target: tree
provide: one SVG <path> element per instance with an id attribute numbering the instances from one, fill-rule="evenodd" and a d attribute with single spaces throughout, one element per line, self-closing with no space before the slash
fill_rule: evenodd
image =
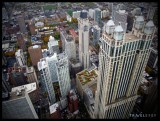
<path id="1" fill-rule="evenodd" d="M 72 18 L 72 22 L 78 24 L 78 20 L 76 18 Z"/>
<path id="2" fill-rule="evenodd" d="M 45 36 L 43 40 L 45 44 L 47 44 L 49 40 L 49 36 Z"/>
<path id="3" fill-rule="evenodd" d="M 59 49 L 63 48 L 62 47 L 62 40 L 59 40 L 58 43 Z"/>
<path id="4" fill-rule="evenodd" d="M 43 45 L 42 44 L 41 49 L 47 49 L 47 45 Z"/>
<path id="5" fill-rule="evenodd" d="M 61 39 L 60 38 L 60 34 L 61 33 L 57 32 L 54 34 L 54 38 L 57 40 Z"/>

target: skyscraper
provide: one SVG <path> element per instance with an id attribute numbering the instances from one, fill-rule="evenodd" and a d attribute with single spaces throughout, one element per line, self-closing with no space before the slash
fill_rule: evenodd
<path id="1" fill-rule="evenodd" d="M 54 104 L 56 100 L 55 98 L 55 94 L 53 86 L 53 82 L 51 81 L 53 81 L 51 76 L 51 72 L 53 74 L 57 74 L 54 72 L 49 70 L 49 65 L 48 66 L 47 59 L 50 64 L 51 60 L 54 65 L 54 59 L 56 55 L 55 55 L 50 58 L 48 57 L 49 58 L 44 58 L 40 59 L 40 60 L 37 64 L 38 69 L 40 72 L 41 77 L 41 81 L 40 81 L 41 83 L 43 92 L 47 92 L 49 99 L 51 104 Z M 53 67 L 51 67 L 50 65 L 51 68 L 55 68 Z"/>
<path id="2" fill-rule="evenodd" d="M 94 14 L 94 22 L 97 23 L 98 26 L 100 26 L 101 18 L 101 10 L 98 8 L 96 8 Z"/>
<path id="3" fill-rule="evenodd" d="M 121 22 L 121 26 L 122 26 L 124 32 L 126 32 L 127 26 L 127 20 L 128 12 L 127 14 L 126 10 L 120 9 L 119 10 L 115 10 L 113 15 L 113 19 L 115 23 L 115 25 L 118 25 L 120 21 Z"/>
<path id="4" fill-rule="evenodd" d="M 54 87 L 53 86 L 53 82 L 57 82 L 58 81 L 60 89 L 61 100 L 62 99 L 64 99 L 67 95 L 71 87 L 70 82 L 69 67 L 68 58 L 66 54 L 64 53 L 58 54 L 58 56 L 55 52 L 54 55 L 51 55 L 48 57 L 40 59 L 40 62 L 38 62 L 38 70 L 40 71 L 41 75 L 41 82 L 43 87 L 42 87 L 47 93 L 48 91 L 49 98 L 52 105 L 56 100 L 55 97 Z"/>
<path id="5" fill-rule="evenodd" d="M 78 19 L 78 23 L 79 35 L 79 59 L 84 69 L 89 67 L 89 19 L 87 17 L 87 13 L 85 12 L 81 12 L 80 19 Z"/>
<path id="6" fill-rule="evenodd" d="M 2 102 L 2 118 L 5 119 L 38 119 L 38 117 L 33 105 L 29 96 L 26 90 L 24 89 L 26 88 L 21 89 L 21 88 L 15 91 L 12 91 L 10 94 L 9 99 Z"/>
<path id="7" fill-rule="evenodd" d="M 29 46 L 28 51 L 29 53 L 31 58 L 32 64 L 33 66 L 37 66 L 38 61 L 42 58 L 42 53 L 41 46 L 39 45 L 35 45 L 30 47 Z"/>
<path id="8" fill-rule="evenodd" d="M 147 16 L 147 20 L 153 20 L 153 19 L 156 9 L 155 7 L 149 7 Z"/>
<path id="9" fill-rule="evenodd" d="M 95 25 L 94 27 L 93 25 L 93 39 L 94 45 L 97 45 L 99 41 L 100 37 L 100 27 L 97 26 L 99 25 Z"/>
<path id="10" fill-rule="evenodd" d="M 155 29 L 155 25 L 154 27 L 153 21 L 145 22 L 143 16 L 138 16 L 134 22 L 133 28 L 131 33 L 125 33 L 121 25 L 113 26 L 114 21 L 110 20 L 111 26 L 107 22 L 106 31 L 102 35 L 100 39 L 101 43 L 99 57 L 99 79 L 97 84 L 97 88 L 94 108 L 95 118 L 120 119 L 128 118 L 132 110 L 136 100 L 138 96 L 137 91 L 142 78 L 142 74 L 146 66 L 150 52 L 149 48 L 154 35 Z"/>
<path id="11" fill-rule="evenodd" d="M 21 14 L 21 16 L 18 16 L 17 19 L 20 29 L 20 32 L 24 33 L 27 32 L 24 18 Z"/>
<path id="12" fill-rule="evenodd" d="M 76 46 L 74 41 L 72 37 L 70 36 L 69 35 L 66 39 L 65 44 L 65 52 L 68 56 L 68 59 L 76 59 Z"/>
<path id="13" fill-rule="evenodd" d="M 25 48 L 26 44 L 25 46 L 25 41 L 22 33 L 17 33 L 17 43 L 19 47 L 19 48 L 24 50 L 26 47 Z"/>

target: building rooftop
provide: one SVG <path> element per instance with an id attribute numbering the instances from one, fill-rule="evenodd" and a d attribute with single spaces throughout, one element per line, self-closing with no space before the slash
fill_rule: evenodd
<path id="1" fill-rule="evenodd" d="M 130 32 L 131 33 L 126 33 L 125 35 L 125 39 L 126 43 L 128 41 L 138 40 L 139 38 L 134 35 Z"/>
<path id="2" fill-rule="evenodd" d="M 50 36 L 49 39 L 49 43 L 47 44 L 50 44 L 52 46 L 58 46 L 58 41 L 56 41 L 54 37 Z"/>
<path id="3" fill-rule="evenodd" d="M 54 104 L 49 107 L 50 111 L 50 115 L 51 114 L 53 113 L 57 111 L 55 110 L 59 107 L 58 103 L 56 103 Z"/>
<path id="4" fill-rule="evenodd" d="M 69 31 L 72 36 L 74 37 L 78 37 L 78 36 L 74 30 L 75 29 L 70 29 Z"/>
<path id="5" fill-rule="evenodd" d="M 26 73 L 32 73 L 34 70 L 33 66 L 26 68 Z"/>
<path id="6" fill-rule="evenodd" d="M 47 67 L 46 60 L 47 59 L 43 58 L 39 60 L 41 61 L 37 63 L 37 66 L 39 71 Z"/>
<path id="7" fill-rule="evenodd" d="M 98 75 L 95 69 L 90 71 L 89 71 L 85 69 L 85 70 L 82 71 L 77 74 L 77 76 L 79 80 L 82 85 L 82 86 L 93 80 L 95 80 L 98 76 Z"/>
<path id="8" fill-rule="evenodd" d="M 139 21 L 144 21 L 144 17 L 142 16 L 137 16 L 136 21 L 141 22 Z"/>
<path id="9" fill-rule="evenodd" d="M 21 90 L 25 89 L 27 93 L 29 93 L 36 90 L 37 89 L 36 84 L 36 82 L 35 82 L 33 83 L 32 83 L 20 86 L 12 88 L 11 92 L 16 92 L 17 90 Z"/>
<path id="10" fill-rule="evenodd" d="M 20 90 L 22 91 L 16 91 L 18 90 L 10 92 L 10 96 L 9 100 L 6 101 L 9 101 L 14 100 L 20 98 L 25 97 L 26 93 L 25 89 Z"/>
<path id="11" fill-rule="evenodd" d="M 38 27 L 43 27 L 44 25 L 44 23 L 42 22 L 39 22 L 35 23 L 35 26 Z M 36 19 L 36 18 L 35 17 L 35 19 Z"/>
<path id="12" fill-rule="evenodd" d="M 35 46 L 31 46 L 27 49 L 32 49 L 41 48 L 41 46 L 39 45 L 33 45 Z"/>
<path id="13" fill-rule="evenodd" d="M 21 51 L 23 50 L 19 49 L 18 49 L 15 54 L 15 55 L 19 57 L 20 55 L 21 57 Z"/>

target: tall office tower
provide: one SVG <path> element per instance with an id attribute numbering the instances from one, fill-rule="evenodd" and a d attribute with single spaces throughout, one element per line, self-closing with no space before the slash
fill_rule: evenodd
<path id="1" fill-rule="evenodd" d="M 7 64 L 7 60 L 5 56 L 3 49 L 2 51 L 2 66 Z"/>
<path id="2" fill-rule="evenodd" d="M 74 41 L 72 37 L 70 36 L 69 35 L 66 39 L 65 44 L 65 52 L 68 56 L 68 59 L 76 59 L 76 46 Z"/>
<path id="3" fill-rule="evenodd" d="M 32 64 L 33 66 L 37 66 L 38 61 L 42 58 L 42 54 L 41 47 L 40 45 L 35 45 L 30 47 L 29 46 L 28 51 L 29 53 L 31 58 Z"/>
<path id="4" fill-rule="evenodd" d="M 96 8 L 94 14 L 94 22 L 98 24 L 98 26 L 100 26 L 101 18 L 101 10 L 98 8 Z"/>
<path id="5" fill-rule="evenodd" d="M 41 61 L 39 62 L 38 63 L 38 70 L 40 71 L 41 75 L 41 79 L 42 85 L 44 90 L 48 92 L 49 97 L 52 104 L 55 102 L 55 95 L 52 82 L 57 82 L 57 79 L 60 87 L 61 97 L 62 99 L 65 98 L 69 91 L 71 87 L 70 82 L 69 67 L 68 62 L 68 58 L 66 54 L 64 53 L 58 54 L 58 56 L 55 52 L 54 55 L 49 56 L 51 57 L 47 57 L 39 60 Z"/>
<path id="6" fill-rule="evenodd" d="M 93 26 L 93 39 L 94 45 L 97 45 L 99 41 L 100 37 L 100 27 L 98 25 L 94 25 L 96 26 Z"/>
<path id="7" fill-rule="evenodd" d="M 37 82 L 36 83 L 38 87 L 39 84 L 35 70 L 33 66 L 29 67 L 27 67 L 26 70 L 26 75 L 29 83 Z"/>
<path id="8" fill-rule="evenodd" d="M 89 19 L 87 17 L 87 13 L 85 12 L 81 12 L 80 20 L 79 18 L 78 21 L 79 37 L 79 59 L 81 63 L 83 68 L 86 69 L 84 68 L 89 68 Z"/>
<path id="9" fill-rule="evenodd" d="M 149 7 L 149 9 L 147 15 L 147 20 L 153 20 L 153 19 L 156 9 L 155 7 Z"/>
<path id="10" fill-rule="evenodd" d="M 9 82 L 9 76 L 6 70 L 4 69 L 2 72 L 2 92 L 10 92 L 11 90 L 11 88 Z"/>
<path id="11" fill-rule="evenodd" d="M 22 15 L 17 17 L 18 24 L 20 28 L 20 32 L 24 33 L 27 32 L 24 18 Z"/>
<path id="12" fill-rule="evenodd" d="M 29 21 L 29 29 L 31 33 L 31 35 L 35 35 L 36 34 L 35 30 L 35 26 L 33 21 L 31 21 L 33 20 Z"/>
<path id="13" fill-rule="evenodd" d="M 38 119 L 38 117 L 33 105 L 29 96 L 25 88 L 21 88 L 23 89 L 19 89 L 11 92 L 8 98 L 8 100 L 4 100 L 2 103 L 2 118 L 5 119 Z"/>
<path id="14" fill-rule="evenodd" d="M 114 21 L 116 26 L 117 24 L 118 26 L 119 22 L 121 22 L 121 26 L 122 26 L 124 32 L 126 32 L 127 26 L 127 20 L 128 12 L 127 14 L 126 10 L 115 10 L 114 13 L 113 17 L 113 21 Z"/>
<path id="15" fill-rule="evenodd" d="M 147 65 L 148 66 L 153 69 L 157 68 L 158 67 L 157 63 L 158 65 L 157 61 L 158 63 L 158 51 L 152 47 L 151 48 L 150 47 L 151 51 Z"/>
<path id="16" fill-rule="evenodd" d="M 60 33 L 60 38 L 62 42 L 62 50 L 65 51 L 65 42 L 67 35 L 66 31 L 65 30 L 61 30 Z"/>
<path id="17" fill-rule="evenodd" d="M 22 49 L 18 49 L 15 54 L 16 59 L 19 66 L 23 66 L 26 65 L 25 58 L 24 57 L 23 50 Z"/>
<path id="18" fill-rule="evenodd" d="M 23 37 L 22 33 L 17 33 L 17 43 L 20 49 L 26 50 L 25 49 L 26 47 L 24 38 Z"/>
<path id="19" fill-rule="evenodd" d="M 53 72 L 49 70 L 49 66 L 50 68 L 54 68 L 55 69 L 53 65 L 53 67 L 49 65 L 51 64 L 50 62 L 52 62 L 54 66 L 54 59 L 56 55 L 55 55 L 50 58 L 49 57 L 40 59 L 40 60 L 37 64 L 38 69 L 40 72 L 41 77 L 41 81 L 40 81 L 42 86 L 42 90 L 45 92 L 47 92 L 49 99 L 51 104 L 54 104 L 56 100 L 55 98 L 55 94 L 53 86 L 53 82 L 51 81 L 53 81 L 51 76 L 51 72 L 52 74 L 56 74 L 57 73 L 53 71 Z M 47 63 L 47 59 L 48 61 L 49 63 Z"/>
<path id="20" fill-rule="evenodd" d="M 59 83 L 61 95 L 61 98 L 64 99 L 67 95 L 71 88 L 71 83 L 69 69 L 69 65 L 68 58 L 66 53 L 62 53 L 57 55 L 58 61 L 56 64 L 57 72 Z"/>
<path id="21" fill-rule="evenodd" d="M 3 7 L 2 10 L 2 19 L 8 20 L 9 17 L 8 17 L 6 9 Z"/>
<path id="22" fill-rule="evenodd" d="M 95 102 L 95 118 L 104 118 L 111 119 L 128 118 L 132 110 L 136 100 L 138 96 L 137 91 L 143 75 L 142 75 L 147 63 L 149 57 L 150 51 L 151 40 L 153 39 L 155 31 L 155 27 L 153 21 L 145 22 L 143 16 L 138 16 L 134 22 L 133 28 L 131 33 L 124 33 L 123 29 L 121 25 L 115 26 L 112 24 L 115 23 L 111 20 L 107 22 L 106 31 L 102 35 L 100 39 L 101 43 L 99 57 L 99 79 L 97 84 L 97 88 Z"/>
<path id="23" fill-rule="evenodd" d="M 60 53 L 58 43 L 57 39 L 56 41 L 54 37 L 50 36 L 49 38 L 48 47 L 50 54 L 53 53 L 57 52 L 55 53 L 59 54 Z"/>
<path id="24" fill-rule="evenodd" d="M 89 15 L 93 20 L 94 18 L 94 16 L 95 10 L 91 9 L 89 9 Z"/>

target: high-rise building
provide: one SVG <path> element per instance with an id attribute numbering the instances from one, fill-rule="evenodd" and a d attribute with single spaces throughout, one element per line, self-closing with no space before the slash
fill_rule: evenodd
<path id="1" fill-rule="evenodd" d="M 98 25 L 94 25 L 96 26 L 93 26 L 93 39 L 94 45 L 97 45 L 99 41 L 100 37 L 100 27 Z"/>
<path id="2" fill-rule="evenodd" d="M 57 72 L 59 83 L 61 95 L 61 99 L 64 99 L 67 95 L 71 88 L 71 83 L 69 69 L 68 55 L 67 57 L 66 53 L 62 53 L 57 55 L 58 62 L 56 64 Z"/>
<path id="3" fill-rule="evenodd" d="M 89 15 L 93 20 L 94 18 L 94 16 L 95 10 L 91 9 L 89 9 Z"/>
<path id="4" fill-rule="evenodd" d="M 5 68 L 2 72 L 2 92 L 10 92 L 11 90 L 11 88 L 9 82 L 9 76 Z"/>
<path id="5" fill-rule="evenodd" d="M 36 34 L 34 22 L 31 20 L 29 23 L 29 29 L 31 33 L 31 35 L 35 35 Z"/>
<path id="6" fill-rule="evenodd" d="M 94 107 L 95 118 L 120 119 L 129 118 L 129 114 L 130 114 L 137 98 L 138 97 L 137 92 L 139 85 L 143 76 L 143 72 L 146 66 L 149 57 L 150 51 L 151 40 L 153 39 L 155 31 L 155 27 L 153 21 L 145 22 L 143 16 L 138 16 L 134 22 L 132 32 L 128 33 L 125 33 L 121 25 L 115 26 L 110 26 L 110 24 L 107 24 L 106 31 L 100 39 L 101 43 L 99 57 L 99 79 L 97 84 L 97 88 Z M 112 21 L 111 19 L 112 23 L 115 23 Z"/>
<path id="7" fill-rule="evenodd" d="M 18 24 L 20 28 L 20 32 L 24 33 L 27 32 L 24 18 L 22 15 L 17 17 Z"/>
<path id="8" fill-rule="evenodd" d="M 8 18 L 9 18 L 6 10 L 3 6 L 2 11 L 2 19 L 8 20 Z"/>
<path id="9" fill-rule="evenodd" d="M 28 82 L 31 83 L 36 82 L 36 83 L 38 87 L 39 83 L 37 79 L 37 76 L 35 70 L 33 66 L 29 67 L 27 67 L 26 70 L 26 74 Z"/>
<path id="10" fill-rule="evenodd" d="M 29 46 L 28 51 L 29 53 L 31 58 L 32 64 L 33 66 L 37 66 L 38 60 L 39 62 L 42 57 L 42 55 L 41 46 L 39 45 L 35 45 L 30 47 Z"/>
<path id="11" fill-rule="evenodd" d="M 8 69 L 9 79 L 12 86 L 20 86 L 26 84 L 28 84 L 26 76 L 26 67 L 11 67 L 9 68 Z"/>
<path id="12" fill-rule="evenodd" d="M 79 36 L 79 59 L 84 69 L 85 68 L 89 68 L 89 19 L 87 17 L 87 13 L 85 12 L 81 12 L 81 16 L 79 20 L 78 18 L 78 22 Z"/>
<path id="13" fill-rule="evenodd" d="M 153 20 L 153 19 L 156 9 L 155 7 L 149 7 L 147 15 L 147 20 Z"/>
<path id="14" fill-rule="evenodd" d="M 10 93 L 8 100 L 4 100 L 2 103 L 2 118 L 5 119 L 38 119 L 38 117 L 33 105 L 29 96 L 25 88 L 20 88 L 20 89 L 13 91 Z"/>
<path id="15" fill-rule="evenodd" d="M 65 52 L 68 56 L 68 59 L 76 59 L 76 46 L 74 41 L 72 37 L 70 36 L 69 35 L 66 39 L 65 44 Z"/>
<path id="16" fill-rule="evenodd" d="M 58 56 L 55 52 L 54 55 L 50 55 L 50 57 L 45 57 L 47 58 L 40 59 L 40 62 L 38 62 L 38 70 L 40 71 L 41 75 L 41 81 L 43 88 L 47 93 L 48 91 L 49 98 L 52 104 L 55 102 L 55 94 L 54 90 L 53 83 L 58 81 L 60 89 L 61 97 L 59 98 L 64 99 L 66 97 L 71 87 L 70 82 L 69 67 L 68 58 L 66 54 L 64 53 L 58 54 Z"/>
<path id="17" fill-rule="evenodd" d="M 101 10 L 98 8 L 96 8 L 94 14 L 94 22 L 98 24 L 98 26 L 100 26 L 101 18 Z"/>
<path id="18" fill-rule="evenodd" d="M 68 110 L 72 113 L 73 113 L 78 110 L 78 98 L 74 90 L 70 90 L 70 92 L 68 94 Z"/>
<path id="19" fill-rule="evenodd" d="M 56 74 L 56 73 L 49 70 L 49 66 L 50 68 L 55 68 L 48 65 L 47 60 L 50 62 L 52 61 L 53 65 L 54 63 L 54 56 L 57 56 L 55 54 L 53 57 L 49 58 L 48 56 L 48 58 L 44 58 L 40 59 L 40 60 L 37 64 L 38 69 L 40 72 L 41 78 L 40 82 L 41 82 L 43 92 L 46 92 L 47 93 L 51 104 L 54 104 L 56 100 L 55 98 L 55 94 L 52 81 L 51 72 L 52 74 Z"/>
<path id="20" fill-rule="evenodd" d="M 80 15 L 81 11 L 74 11 L 72 17 L 75 18 L 80 18 Z"/>
<path id="21" fill-rule="evenodd" d="M 148 66 L 153 69 L 155 69 L 157 65 L 158 59 L 158 54 L 157 50 L 152 47 L 151 46 L 151 51 L 147 65 Z"/>
<path id="22" fill-rule="evenodd" d="M 119 23 L 120 22 L 124 32 L 126 32 L 127 26 L 127 20 L 128 12 L 127 14 L 126 10 L 124 10 L 118 9 L 120 10 L 116 10 L 114 11 L 113 20 L 115 23 L 115 25 L 118 25 Z"/>
<path id="23" fill-rule="evenodd" d="M 57 39 L 56 41 L 54 37 L 50 36 L 49 39 L 48 45 L 48 49 L 50 53 L 51 55 L 51 53 L 55 53 L 55 51 L 58 55 L 60 53 L 58 43 Z"/>
<path id="24" fill-rule="evenodd" d="M 26 65 L 25 58 L 24 57 L 23 50 L 22 49 L 18 49 L 15 54 L 16 59 L 19 66 L 23 66 Z"/>
<path id="25" fill-rule="evenodd" d="M 108 10 L 105 10 L 101 11 L 101 18 L 107 18 L 105 17 L 109 16 L 109 11 Z"/>
<path id="26" fill-rule="evenodd" d="M 17 33 L 17 43 L 19 47 L 19 48 L 24 50 L 26 48 L 25 43 L 25 41 L 22 33 Z"/>

